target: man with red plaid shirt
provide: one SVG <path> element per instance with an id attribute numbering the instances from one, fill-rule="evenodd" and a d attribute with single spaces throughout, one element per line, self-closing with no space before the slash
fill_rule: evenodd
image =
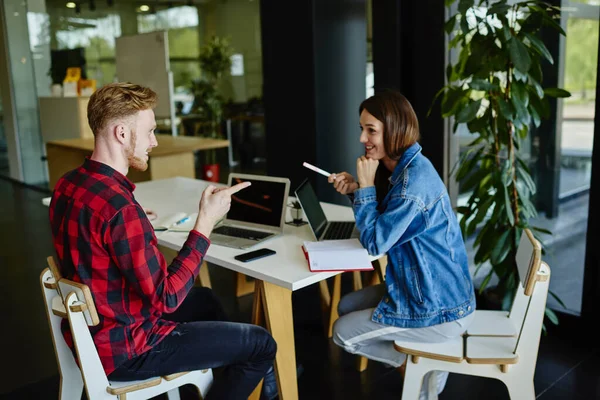
<path id="1" fill-rule="evenodd" d="M 198 219 L 176 258 L 168 265 L 157 247 L 157 240 L 148 218 L 151 214 L 137 203 L 133 194 L 135 186 L 126 176 L 130 167 L 144 172 L 148 167 L 148 153 L 158 145 L 154 130 L 156 126 L 153 110 L 158 98 L 151 89 L 128 83 L 114 83 L 103 87 L 91 96 L 88 106 L 88 120 L 95 137 L 94 152 L 80 167 L 64 175 L 56 184 L 50 205 L 50 216 L 54 245 L 63 275 L 90 287 L 101 322 L 90 329 L 104 369 L 110 380 L 139 380 L 178 372 L 210 368 L 220 368 L 207 399 L 246 399 L 271 367 L 276 353 L 276 345 L 270 334 L 260 326 L 229 322 L 219 302 L 210 289 L 193 286 L 210 242 L 208 238 L 216 222 L 229 210 L 232 194 L 247 187 L 249 183 L 243 183 L 224 189 L 208 186 L 200 199 Z M 65 339 L 72 349 L 72 338 L 67 324 L 63 329 Z"/>

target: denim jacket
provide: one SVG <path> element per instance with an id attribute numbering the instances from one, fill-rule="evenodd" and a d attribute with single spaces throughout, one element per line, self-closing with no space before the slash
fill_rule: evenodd
<path id="1" fill-rule="evenodd" d="M 452 209 L 445 186 L 430 161 L 421 154 L 421 146 L 417 142 L 405 151 L 391 175 L 389 191 L 378 208 L 375 186 L 360 188 L 354 192 L 353 208 L 361 242 L 371 255 L 388 254 L 388 263 L 385 281 L 387 292 L 372 314 L 372 321 L 397 327 L 418 328 L 449 322 L 465 317 L 475 310 L 474 286 L 469 271 L 465 246 L 457 219 Z"/>

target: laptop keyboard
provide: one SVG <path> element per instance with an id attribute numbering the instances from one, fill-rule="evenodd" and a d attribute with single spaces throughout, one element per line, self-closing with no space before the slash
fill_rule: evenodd
<path id="1" fill-rule="evenodd" d="M 256 240 L 262 239 L 273 235 L 272 233 L 256 231 L 247 229 L 226 226 L 222 226 L 217 228 L 212 232 L 223 235 Z"/>
<path id="2" fill-rule="evenodd" d="M 322 238 L 325 240 L 346 239 L 351 237 L 353 231 L 355 226 L 355 222 L 351 221 L 347 222 L 344 221 L 340 222 L 330 222 L 329 227 Z"/>

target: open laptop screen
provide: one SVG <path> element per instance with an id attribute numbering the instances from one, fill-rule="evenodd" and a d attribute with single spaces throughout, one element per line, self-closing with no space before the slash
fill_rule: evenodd
<path id="1" fill-rule="evenodd" d="M 308 180 L 304 180 L 296 190 L 295 194 L 302 207 L 302 208 L 317 239 L 320 238 L 327 225 L 327 219 L 314 190 L 312 186 Z"/>
<path id="2" fill-rule="evenodd" d="M 231 208 L 226 216 L 227 220 L 272 226 L 277 228 L 281 226 L 287 191 L 286 182 L 280 182 L 263 179 L 238 176 L 232 174 L 230 177 L 230 186 L 247 181 L 251 182 L 251 186 L 236 193 L 232 196 Z"/>

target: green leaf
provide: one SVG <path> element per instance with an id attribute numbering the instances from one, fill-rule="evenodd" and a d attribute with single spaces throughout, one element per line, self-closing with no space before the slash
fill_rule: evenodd
<path id="1" fill-rule="evenodd" d="M 521 120 L 522 116 L 523 116 L 528 113 L 526 107 L 523 102 L 521 98 L 513 93 L 511 97 L 511 101 L 514 106 L 515 109 L 517 114 L 517 118 Z"/>
<path id="2" fill-rule="evenodd" d="M 541 124 L 541 120 L 539 115 L 534 107 L 530 105 L 528 109 L 533 120 L 533 122 L 536 128 L 540 126 Z"/>
<path id="3" fill-rule="evenodd" d="M 450 7 L 455 1 L 456 0 L 445 0 L 445 5 L 446 7 Z"/>
<path id="4" fill-rule="evenodd" d="M 553 324 L 558 325 L 559 323 L 558 317 L 557 316 L 550 308 L 546 308 L 545 310 L 545 314 L 546 316 Z"/>
<path id="5" fill-rule="evenodd" d="M 497 14 L 504 15 L 511 7 L 510 5 L 503 3 L 499 2 L 501 3 L 496 3 L 492 5 L 489 9 L 487 13 L 489 15 Z"/>
<path id="6" fill-rule="evenodd" d="M 547 98 L 540 99 L 535 96 L 531 96 L 530 99 L 530 108 L 536 109 L 535 110 L 540 117 L 541 119 L 548 118 L 549 114 L 549 111 L 543 103 L 543 102 L 547 102 Z"/>
<path id="7" fill-rule="evenodd" d="M 516 68 L 520 70 L 521 72 L 526 73 L 528 72 L 531 65 L 531 58 L 528 51 L 526 46 L 517 38 L 513 37 L 509 42 L 509 48 L 510 58 Z"/>
<path id="8" fill-rule="evenodd" d="M 474 0 L 460 0 L 459 2 L 458 9 L 459 13 L 463 15 L 464 16 L 468 10 L 468 9 L 472 8 L 474 4 Z"/>
<path id="9" fill-rule="evenodd" d="M 542 233 L 549 235 L 553 235 L 554 234 L 550 231 L 544 228 L 536 227 L 532 226 L 531 229 L 536 231 Z"/>
<path id="10" fill-rule="evenodd" d="M 544 90 L 537 80 L 535 80 L 531 74 L 528 77 L 529 82 L 530 86 L 532 86 L 534 88 L 535 92 L 539 98 L 543 98 L 544 96 Z"/>
<path id="11" fill-rule="evenodd" d="M 487 286 L 493 274 L 491 271 L 482 282 L 480 288 L 479 287 L 479 292 L 480 294 L 483 293 L 483 292 Z"/>
<path id="12" fill-rule="evenodd" d="M 500 113 L 504 116 L 505 119 L 509 120 L 513 120 L 514 118 L 514 109 L 510 103 L 506 101 L 502 98 L 498 98 L 498 105 Z"/>
<path id="13" fill-rule="evenodd" d="M 505 205 L 506 212 L 506 216 L 511 226 L 514 226 L 515 223 L 514 216 L 511 205 L 510 196 L 509 198 L 508 188 L 505 186 L 503 186 Z"/>
<path id="14" fill-rule="evenodd" d="M 537 52 L 541 55 L 552 64 L 554 63 L 553 57 L 547 48 L 541 40 L 535 36 L 531 34 L 527 33 L 525 33 L 526 38 L 530 41 L 531 45 L 534 49 Z"/>
<path id="15" fill-rule="evenodd" d="M 527 80 L 527 74 L 522 72 L 517 69 L 514 69 L 513 71 L 515 78 L 517 81 L 526 82 Z"/>
<path id="16" fill-rule="evenodd" d="M 475 187 L 483 178 L 487 173 L 487 171 L 482 169 L 479 169 L 469 176 L 463 181 L 462 182 L 462 187 L 461 189 L 465 191 L 469 191 Z"/>
<path id="17" fill-rule="evenodd" d="M 470 213 L 470 208 L 466 206 L 460 206 L 456 207 L 456 212 L 465 215 L 469 215 Z"/>
<path id="18" fill-rule="evenodd" d="M 522 180 L 528 189 L 531 193 L 531 194 L 535 194 L 536 192 L 536 186 L 528 171 L 521 167 L 517 164 L 516 170 L 518 178 L 522 179 Z"/>
<path id="19" fill-rule="evenodd" d="M 546 88 L 544 91 L 545 95 L 552 97 L 562 98 L 566 98 L 571 96 L 571 93 L 563 89 L 557 88 Z"/>
<path id="20" fill-rule="evenodd" d="M 494 265 L 500 264 L 507 256 L 511 246 L 510 245 L 509 237 L 510 237 L 511 230 L 507 229 L 499 236 L 490 255 L 490 262 Z"/>
<path id="21" fill-rule="evenodd" d="M 506 25 L 502 27 L 502 32 L 504 35 L 504 40 L 507 42 L 509 42 L 512 37 L 512 34 L 508 26 Z"/>
<path id="22" fill-rule="evenodd" d="M 465 123 L 470 121 L 475 118 L 481 104 L 481 99 L 476 101 L 471 101 L 468 105 L 458 112 L 456 118 L 457 122 L 461 123 Z"/>
<path id="23" fill-rule="evenodd" d="M 463 159 L 460 166 L 456 176 L 456 180 L 460 182 L 464 177 L 468 175 L 468 173 L 473 172 L 477 164 L 484 149 L 480 148 L 472 157 Z"/>
<path id="24" fill-rule="evenodd" d="M 511 93 L 512 96 L 518 98 L 519 102 L 523 104 L 523 109 L 525 109 L 529 104 L 529 93 L 528 93 L 526 85 L 519 82 L 513 82 Z"/>
<path id="25" fill-rule="evenodd" d="M 543 24 L 551 27 L 559 32 L 564 36 L 566 36 L 566 34 L 564 30 L 558 22 L 545 12 L 542 14 L 543 20 Z"/>
<path id="26" fill-rule="evenodd" d="M 451 87 L 450 89 L 445 92 L 442 101 L 441 106 L 441 110 L 443 118 L 446 118 L 450 116 L 455 114 L 458 110 L 457 109 L 461 102 L 465 100 L 467 92 L 461 89 L 455 87 Z"/>
<path id="27" fill-rule="evenodd" d="M 566 304 L 562 301 L 554 291 L 550 290 L 549 289 L 549 293 L 563 308 L 567 308 Z"/>
<path id="28" fill-rule="evenodd" d="M 450 34 L 453 30 L 456 23 L 456 18 L 458 15 L 458 14 L 449 18 L 446 22 L 444 26 L 444 29 L 447 34 Z"/>
<path id="29" fill-rule="evenodd" d="M 468 84 L 471 89 L 476 90 L 483 91 L 498 90 L 500 89 L 498 85 L 492 83 L 487 80 L 481 79 L 474 79 Z"/>

